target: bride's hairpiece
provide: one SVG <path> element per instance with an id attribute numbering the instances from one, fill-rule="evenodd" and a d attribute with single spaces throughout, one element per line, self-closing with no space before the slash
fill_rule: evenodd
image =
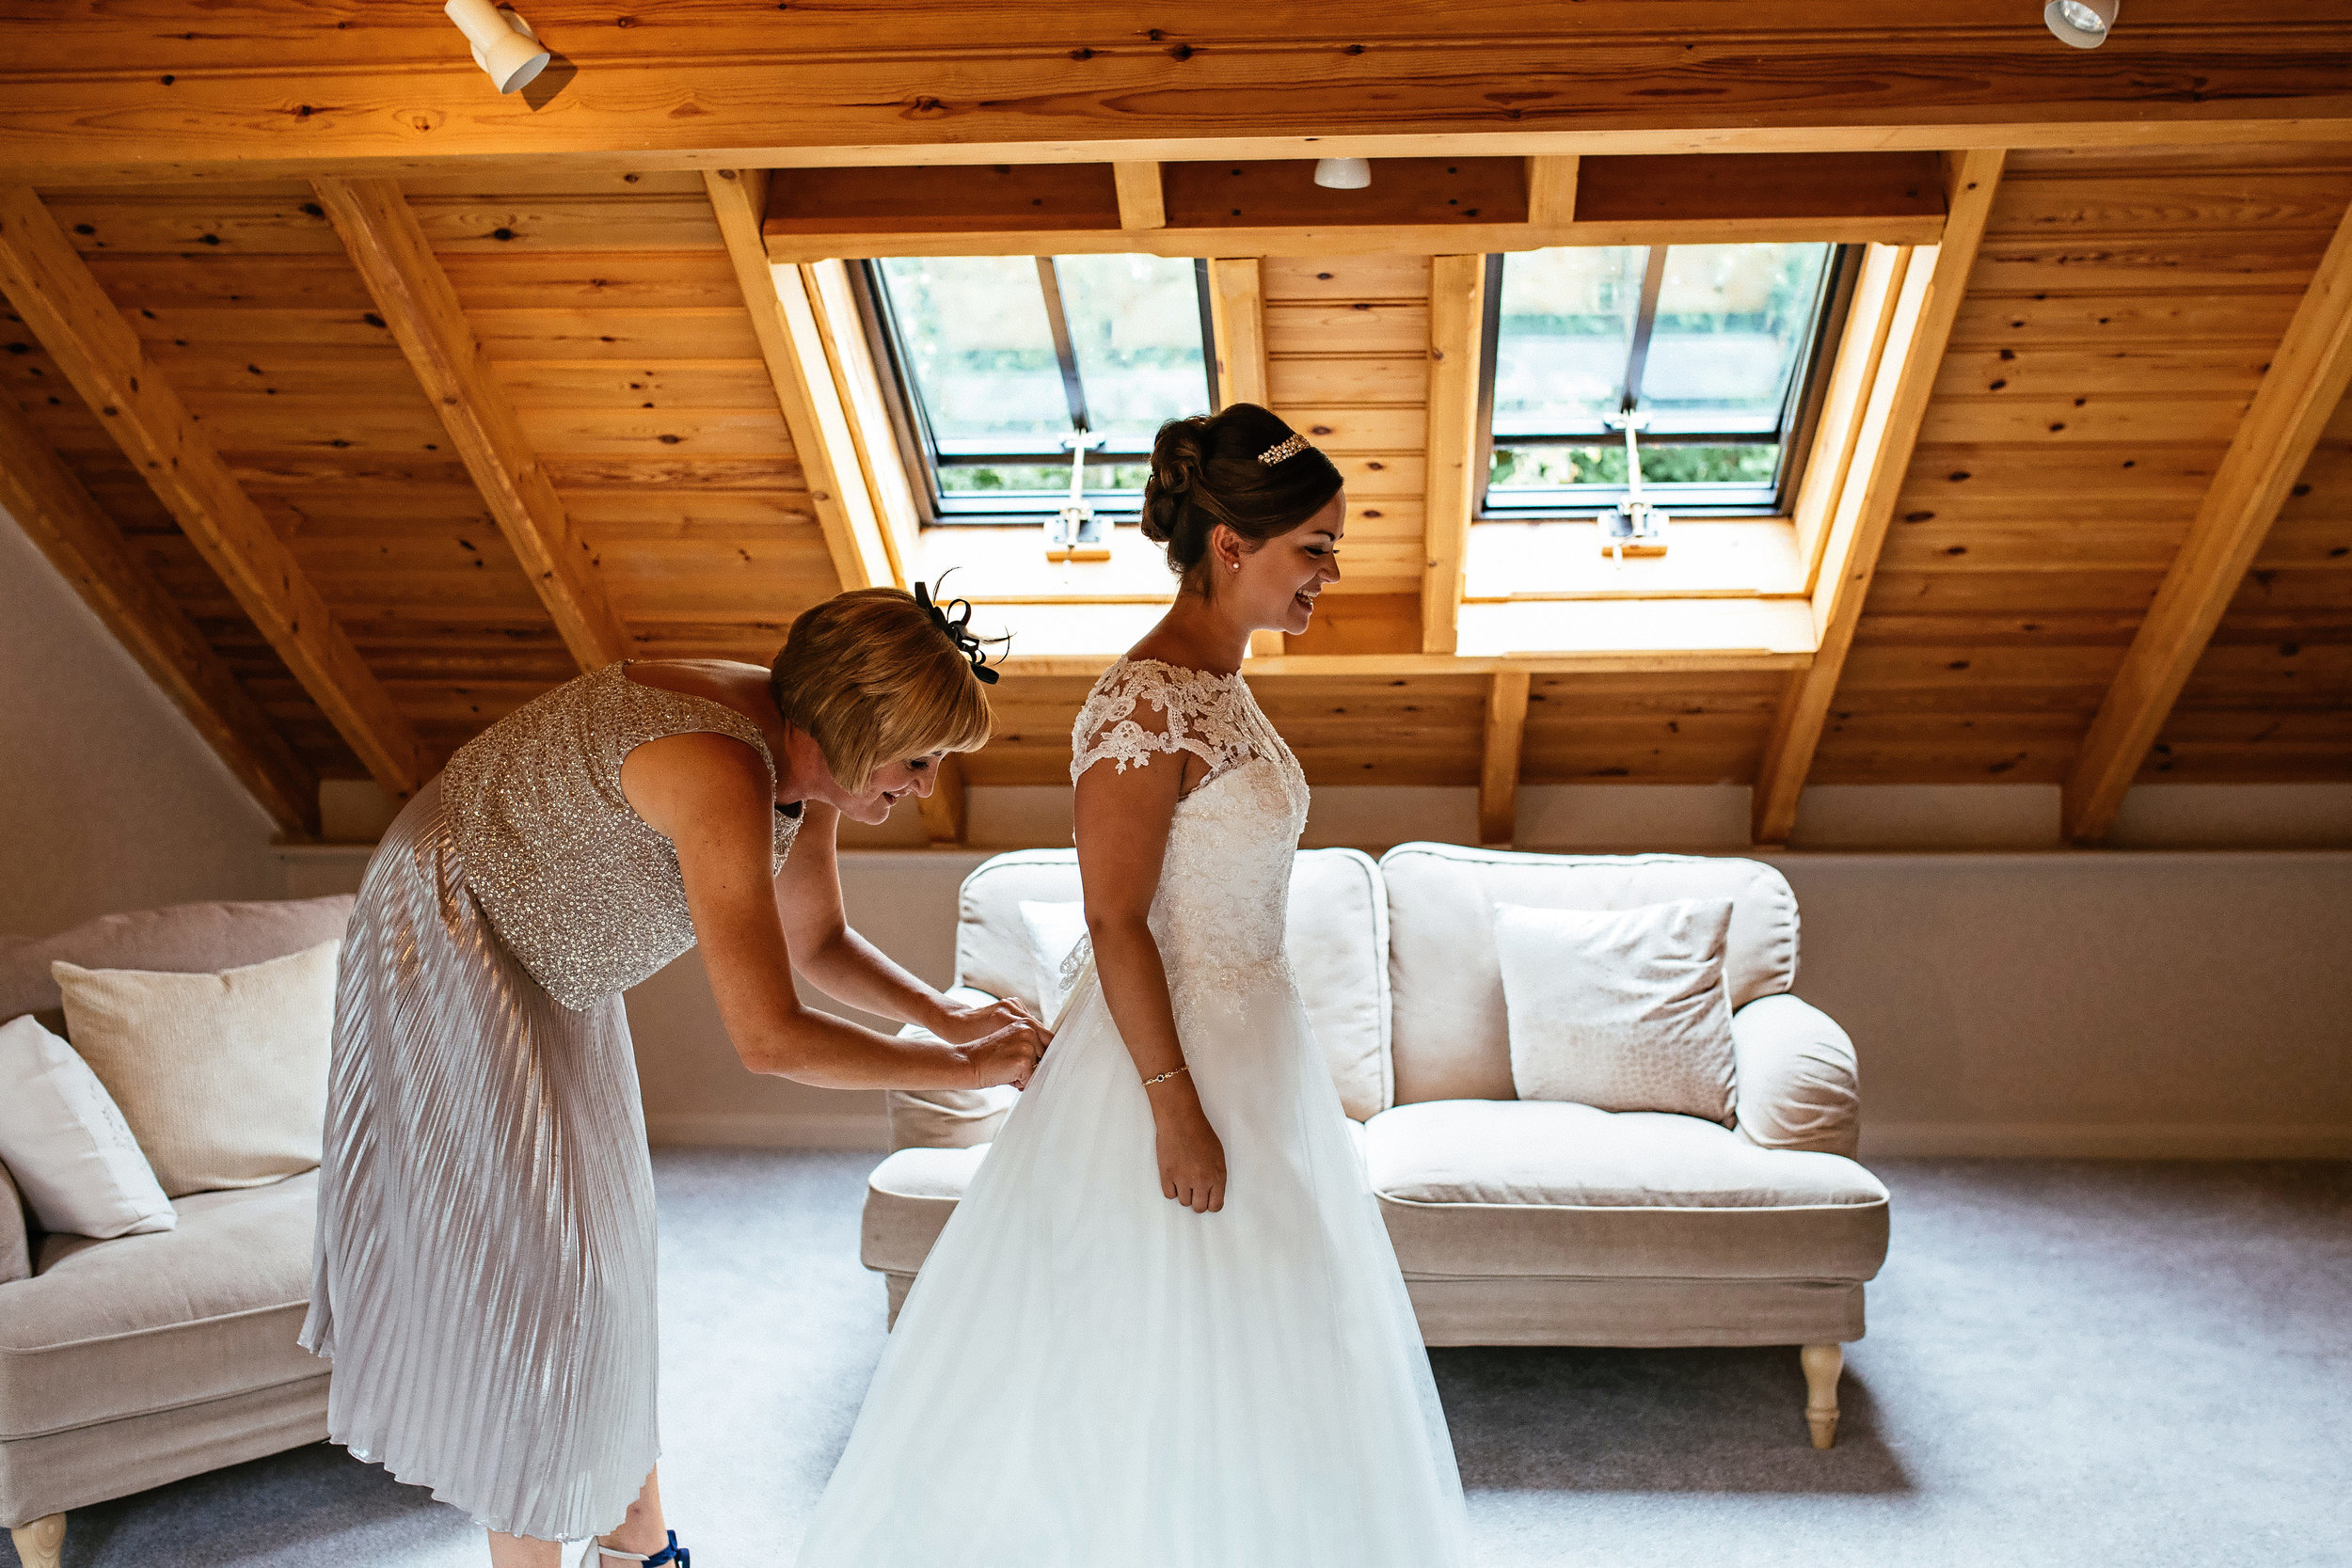
<path id="1" fill-rule="evenodd" d="M 1303 436 L 1294 434 L 1284 440 L 1260 453 L 1257 460 L 1262 464 L 1270 467 L 1301 451 L 1309 449 L 1309 444 Z"/>
<path id="2" fill-rule="evenodd" d="M 982 639 L 969 630 L 968 624 L 974 608 L 968 600 L 959 598 L 934 603 L 927 585 L 918 581 L 914 588 L 914 598 L 929 615 L 934 626 L 947 637 L 961 654 L 969 659 L 975 675 L 982 684 L 994 685 L 999 679 L 999 672 L 986 663 L 982 649 L 983 641 L 1003 642 L 1006 639 Z"/>

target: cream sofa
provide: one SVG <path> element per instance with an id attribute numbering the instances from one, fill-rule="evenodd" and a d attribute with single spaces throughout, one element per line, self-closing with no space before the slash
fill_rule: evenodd
<path id="1" fill-rule="evenodd" d="M 1288 951 L 1399 1258 L 1426 1341 L 1434 1345 L 1799 1345 L 1808 1388 L 1807 1418 L 1818 1448 L 1834 1440 L 1842 1344 L 1864 1335 L 1864 1290 L 1885 1258 L 1889 1204 L 1884 1187 L 1855 1161 L 1859 1099 L 1852 1044 L 1832 1020 L 1795 998 L 1799 916 L 1788 881 L 1772 867 L 1738 858 L 1541 856 L 1423 843 L 1399 846 L 1378 861 L 1344 848 L 1299 852 L 1289 906 Z M 1496 904 L 1615 910 L 1684 897 L 1725 897 L 1734 903 L 1726 957 L 1738 1073 L 1736 1130 L 1692 1117 L 1516 1099 L 1492 922 Z M 894 1153 L 873 1172 L 864 1214 L 863 1260 L 884 1276 L 892 1317 L 1015 1097 L 1005 1090 L 890 1096 Z M 961 889 L 958 985 L 1036 1004 L 1038 982 L 1019 903 L 1079 898 L 1073 851 L 1003 854 L 977 868 Z"/>
<path id="2" fill-rule="evenodd" d="M 316 1171 L 252 1189 L 195 1194 L 176 1200 L 176 1229 L 103 1241 L 41 1233 L 0 1165 L 0 1513 L 27 1565 L 57 1563 L 69 1510 L 325 1438 L 328 1367 L 295 1344 L 310 1297 Z M 0 937 L 0 1021 L 31 1011 L 59 1034 L 65 1025 L 48 964 L 58 958 L 85 966 L 201 973 L 253 963 L 310 948 L 342 934 L 353 899 L 343 896 L 288 902 L 198 904 L 104 917 L 45 939 Z"/>

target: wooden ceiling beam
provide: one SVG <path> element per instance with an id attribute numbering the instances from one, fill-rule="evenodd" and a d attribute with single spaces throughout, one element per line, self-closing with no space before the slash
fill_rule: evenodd
<path id="1" fill-rule="evenodd" d="M 0 186 L 0 288 L 250 619 L 378 783 L 397 798 L 412 794 L 423 781 L 423 758 L 415 733 L 351 643 L 294 555 L 253 502 L 32 189 Z"/>
<path id="2" fill-rule="evenodd" d="M 187 718 L 198 733 L 285 834 L 314 838 L 321 829 L 318 780 L 272 726 L 266 715 L 178 604 L 152 576 L 141 569 L 119 529 L 8 397 L 0 394 L 0 502 L 100 620 Z"/>
<path id="3" fill-rule="evenodd" d="M 1581 159 L 1574 154 L 1527 157 L 1527 217 L 1532 228 L 1543 229 L 1572 227 L 1576 218 Z"/>
<path id="4" fill-rule="evenodd" d="M 1311 160 L 1000 166 L 979 168 L 920 165 L 852 169 L 779 169 L 772 175 L 762 236 L 771 261 L 805 261 L 828 257 L 1143 252 L 1175 257 L 1490 252 L 1567 245 L 1784 243 L 1932 243 L 1941 231 L 1945 209 L 1936 156 L 1918 152 L 1565 158 L 1416 158 L 1381 160 L 1369 185 L 1347 190 L 1316 186 Z"/>
<path id="5" fill-rule="evenodd" d="M 511 404 L 493 380 L 452 285 L 396 182 L 320 178 L 310 183 L 481 495 L 575 660 L 582 670 L 597 669 L 627 655 L 628 635 L 599 578 L 591 546 L 573 531 L 565 509 L 525 436 Z"/>
<path id="6" fill-rule="evenodd" d="M 1257 258 L 1216 259 L 1208 261 L 1212 325 L 1216 359 L 1216 382 L 1220 407 L 1242 402 L 1268 405 L 1268 370 L 1262 267 Z"/>
<path id="7" fill-rule="evenodd" d="M 935 846 L 949 847 L 961 845 L 967 837 L 969 791 L 961 754 L 950 752 L 942 758 L 931 794 L 918 799 L 921 816 L 930 842 Z"/>
<path id="8" fill-rule="evenodd" d="M 2346 212 L 2296 311 L 2152 605 L 2094 718 L 2062 791 L 2062 827 L 2071 841 L 2094 843 L 2110 832 L 2127 792 L 2258 553 L 2296 481 L 2352 385 L 2352 212 Z"/>
<path id="9" fill-rule="evenodd" d="M 1166 228 L 1168 220 L 1161 166 L 1156 162 L 1125 162 L 1113 165 L 1120 228 L 1126 230 L 1149 230 Z"/>
<path id="10" fill-rule="evenodd" d="M 888 581 L 903 588 L 917 580 L 921 511 L 915 497 L 921 479 L 911 467 L 887 403 L 882 375 L 847 261 L 833 260 L 807 264 L 801 269 L 837 398 L 845 415 L 856 462 L 865 481 L 878 532 L 887 557 Z"/>
<path id="11" fill-rule="evenodd" d="M 1788 673 L 1803 669 L 1811 656 L 1763 649 L 1699 648 L 1509 656 L 1464 656 L 1408 654 L 1289 654 L 1249 657 L 1244 670 L 1249 678 L 1328 677 L 1377 679 L 1422 676 L 1485 676 L 1501 670 L 1521 670 L 1531 674 L 1659 674 Z M 999 665 L 1008 679 L 1038 677 L 1094 677 L 1122 656 L 1109 652 L 1010 655 Z"/>
<path id="12" fill-rule="evenodd" d="M 1521 756 L 1532 679 L 1527 668 L 1498 669 L 1489 678 L 1483 747 L 1479 804 L 1480 842 L 1488 847 L 1508 847 L 1515 840 Z"/>
<path id="13" fill-rule="evenodd" d="M 1479 449 L 1479 351 L 1483 329 L 1486 277 L 1486 256 L 1476 254 L 1432 257 L 1428 356 L 1424 556 L 1422 585 L 1422 652 L 1449 655 L 1456 650 L 1464 584 L 1464 564 L 1477 492 L 1475 467 Z"/>
<path id="14" fill-rule="evenodd" d="M 1807 6 L 1505 3 L 1344 16 L 1301 5 L 1200 4 L 1178 17 L 1145 17 L 1130 5 L 894 7 L 886 33 L 857 7 L 641 12 L 628 28 L 548 17 L 539 25 L 569 71 L 504 98 L 492 90 L 434 6 L 374 7 L 336 27 L 284 3 L 248 6 L 230 17 L 193 0 L 167 0 L 117 15 L 87 6 L 62 29 L 53 7 L 14 0 L 0 11 L 0 174 L 79 182 L 132 167 L 151 181 L 241 164 L 248 179 L 351 162 L 591 155 L 706 157 L 700 167 L 905 162 L 921 147 L 950 162 L 1158 161 L 1271 157 L 1588 153 L 2194 142 L 2233 133 L 2271 141 L 2345 136 L 2352 110 L 2344 8 L 2334 2 L 2217 28 L 2208 7 L 2132 20 L 2097 53 L 2064 53 L 2026 6 L 1990 24 L 1963 5 L 1876 28 Z"/>
<path id="15" fill-rule="evenodd" d="M 1818 641 L 1812 663 L 1789 679 L 1775 713 L 1752 796 L 1752 832 L 1758 845 L 1787 843 L 1857 625 L 1998 186 L 2005 155 L 1998 150 L 1968 152 L 1952 159 L 1947 226 L 1939 245 L 1913 252 L 1896 292 L 1883 354 L 1867 395 L 1851 457 L 1830 518 L 1812 604 Z"/>
<path id="16" fill-rule="evenodd" d="M 801 267 L 773 265 L 763 251 L 758 229 L 767 204 L 768 175 L 764 170 L 729 168 L 706 171 L 705 182 L 841 589 L 894 585 L 895 575 L 866 478 L 860 468 L 852 420 L 827 357 L 812 284 Z"/>

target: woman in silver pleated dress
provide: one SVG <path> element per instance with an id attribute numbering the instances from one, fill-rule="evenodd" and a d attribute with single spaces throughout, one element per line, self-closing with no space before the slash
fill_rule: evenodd
<path id="1" fill-rule="evenodd" d="M 1046 1035 L 1017 1005 L 961 1006 L 893 964 L 845 924 L 834 858 L 836 820 L 880 821 L 902 794 L 928 796 L 942 755 L 980 746 L 989 733 L 985 668 L 968 632 L 917 594 L 878 588 L 841 595 L 800 616 L 772 669 L 714 661 L 617 662 L 541 695 L 475 737 L 404 810 L 369 863 L 342 958 L 312 1301 L 301 1343 L 332 1360 L 330 1438 L 481 1520 L 496 1568 L 554 1568 L 564 1543 L 600 1536 L 603 1559 L 684 1564 L 657 1489 L 655 1196 L 622 992 L 699 943 L 729 1037 L 750 1069 L 833 1086 L 966 1086 L 1026 1082 Z M 944 1044 L 888 1037 L 807 1008 L 794 990 L 792 968 L 841 1002 L 925 1026 Z"/>

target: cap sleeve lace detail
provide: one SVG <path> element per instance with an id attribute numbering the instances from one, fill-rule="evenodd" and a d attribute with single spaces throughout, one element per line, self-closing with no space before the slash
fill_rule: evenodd
<path id="1" fill-rule="evenodd" d="M 1154 753 L 1189 752 L 1201 758 L 1210 769 L 1205 783 L 1248 760 L 1256 752 L 1232 678 L 1145 659 L 1120 659 L 1098 681 L 1079 711 L 1073 732 L 1073 784 L 1098 762 L 1112 761 L 1117 771 L 1148 764 Z"/>

